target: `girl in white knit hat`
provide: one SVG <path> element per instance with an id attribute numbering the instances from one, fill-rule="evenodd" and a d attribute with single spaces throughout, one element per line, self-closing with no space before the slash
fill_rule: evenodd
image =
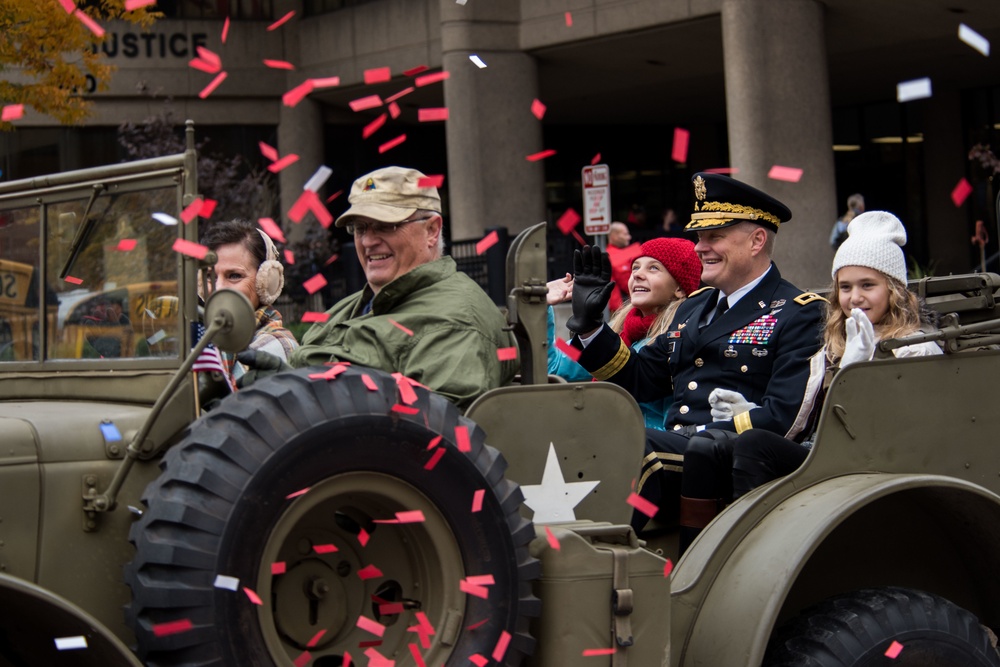
<path id="1" fill-rule="evenodd" d="M 918 298 L 906 288 L 907 272 L 902 246 L 906 243 L 906 232 L 898 218 L 888 212 L 872 211 L 854 217 L 848 228 L 849 236 L 837 251 L 832 268 L 833 284 L 824 336 L 824 347 L 810 360 L 811 372 L 807 390 L 812 395 L 805 402 L 793 430 L 809 436 L 803 444 L 771 432 L 755 428 L 745 431 L 732 441 L 732 485 L 722 489 L 721 481 L 728 477 L 717 467 L 729 464 L 720 460 L 712 462 L 686 461 L 684 473 L 686 496 L 705 500 L 718 499 L 719 508 L 766 482 L 791 473 L 803 463 L 812 444 L 809 440 L 824 390 L 836 371 L 851 364 L 872 360 L 877 340 L 903 337 L 933 328 L 923 314 Z M 713 420 L 721 421 L 756 406 L 737 393 L 718 387 L 710 396 Z M 893 350 L 895 357 L 922 356 L 943 354 L 935 342 L 924 342 Z"/>

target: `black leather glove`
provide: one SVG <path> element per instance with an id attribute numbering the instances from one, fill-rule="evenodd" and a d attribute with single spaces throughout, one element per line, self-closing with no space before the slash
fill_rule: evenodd
<path id="1" fill-rule="evenodd" d="M 572 306 L 573 314 L 566 324 L 572 332 L 586 334 L 599 328 L 603 323 L 605 309 L 609 301 L 614 285 L 611 281 L 611 266 L 609 256 L 598 247 L 585 246 L 574 253 L 574 284 L 572 296 Z"/>
<path id="2" fill-rule="evenodd" d="M 243 365 L 246 369 L 245 373 L 236 380 L 236 386 L 241 389 L 261 378 L 276 374 L 283 371 L 292 370 L 292 367 L 278 357 L 263 351 L 253 350 L 245 350 L 237 354 L 236 361 Z"/>

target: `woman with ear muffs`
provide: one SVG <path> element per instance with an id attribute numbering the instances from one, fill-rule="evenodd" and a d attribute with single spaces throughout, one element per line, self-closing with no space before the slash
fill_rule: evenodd
<path id="1" fill-rule="evenodd" d="M 284 282 L 282 265 L 278 260 L 278 252 L 272 240 L 254 224 L 243 218 L 212 224 L 202 239 L 202 244 L 217 254 L 218 258 L 214 268 L 216 276 L 215 289 L 228 288 L 244 293 L 254 307 L 257 327 L 248 349 L 266 352 L 286 363 L 291 352 L 299 346 L 293 334 L 283 326 L 280 313 L 271 306 L 281 293 Z M 223 359 L 234 381 L 239 379 L 246 369 L 231 356 L 223 354 Z"/>

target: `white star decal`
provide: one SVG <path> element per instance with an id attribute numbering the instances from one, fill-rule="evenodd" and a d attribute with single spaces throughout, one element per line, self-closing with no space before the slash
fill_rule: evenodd
<path id="1" fill-rule="evenodd" d="M 553 442 L 550 444 L 541 485 L 527 485 L 521 487 L 525 498 L 525 504 L 534 511 L 533 521 L 537 524 L 568 522 L 576 520 L 574 509 L 600 482 L 592 481 L 565 483 Z"/>

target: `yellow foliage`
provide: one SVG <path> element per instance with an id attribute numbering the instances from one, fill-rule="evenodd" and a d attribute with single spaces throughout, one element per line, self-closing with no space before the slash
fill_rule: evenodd
<path id="1" fill-rule="evenodd" d="M 87 75 L 93 76 L 99 90 L 106 89 L 114 68 L 102 62 L 98 48 L 103 39 L 96 36 L 75 16 L 66 12 L 59 0 L 0 0 L 0 87 L 0 105 L 23 104 L 64 124 L 79 124 L 89 113 L 92 103 L 78 93 L 86 88 Z M 123 0 L 77 0 L 77 4 L 85 4 L 87 8 L 75 10 L 84 12 L 100 24 L 110 20 L 120 19 L 147 28 L 161 15 L 148 7 L 126 12 Z M 13 124 L 0 122 L 0 131 L 13 129 Z"/>

